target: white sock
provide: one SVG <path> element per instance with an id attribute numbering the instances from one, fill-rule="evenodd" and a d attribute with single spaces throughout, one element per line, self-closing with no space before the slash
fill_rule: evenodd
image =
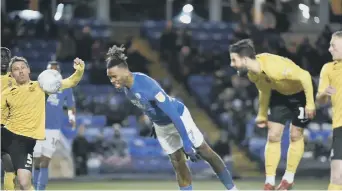
<path id="1" fill-rule="evenodd" d="M 289 183 L 293 183 L 294 179 L 295 173 L 290 172 L 286 171 L 283 177 L 283 179 L 287 181 Z"/>
<path id="2" fill-rule="evenodd" d="M 275 184 L 275 176 L 266 176 L 266 179 L 265 184 L 271 184 L 273 187 Z"/>
<path id="3" fill-rule="evenodd" d="M 238 190 L 236 186 L 235 186 L 231 189 L 229 190 Z"/>

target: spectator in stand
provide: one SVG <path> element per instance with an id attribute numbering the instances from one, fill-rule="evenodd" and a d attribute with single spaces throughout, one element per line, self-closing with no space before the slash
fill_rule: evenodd
<path id="1" fill-rule="evenodd" d="M 63 33 L 57 45 L 57 50 L 56 54 L 57 60 L 62 61 L 69 61 L 73 59 L 75 57 L 76 53 L 76 45 L 75 41 L 71 36 L 69 32 L 64 32 L 66 33 Z"/>
<path id="2" fill-rule="evenodd" d="M 88 172 L 87 166 L 88 156 L 90 151 L 90 147 L 89 143 L 84 136 L 85 127 L 84 125 L 80 125 L 77 136 L 74 140 L 72 144 L 72 151 L 75 164 L 76 174 L 76 176 L 82 175 L 86 175 Z"/>
<path id="3" fill-rule="evenodd" d="M 161 58 L 164 60 L 169 61 L 176 53 L 176 41 L 177 35 L 174 30 L 173 27 L 172 21 L 168 21 L 166 25 L 166 27 L 160 38 L 160 48 Z"/>
<path id="4" fill-rule="evenodd" d="M 85 26 L 82 31 L 81 34 L 76 36 L 76 52 L 77 56 L 81 58 L 86 61 L 87 61 L 91 60 L 92 56 L 92 46 L 94 41 L 91 35 L 91 31 L 90 27 L 86 26 Z"/>

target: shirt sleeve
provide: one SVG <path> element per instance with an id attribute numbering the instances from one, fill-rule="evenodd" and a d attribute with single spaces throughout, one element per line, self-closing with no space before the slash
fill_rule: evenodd
<path id="1" fill-rule="evenodd" d="M 318 93 L 322 93 L 324 92 L 327 87 L 328 89 L 328 87 L 330 83 L 329 84 L 328 71 L 328 66 L 329 65 L 325 64 L 322 69 L 320 75 L 318 90 Z"/>
<path id="2" fill-rule="evenodd" d="M 258 90 L 259 96 L 258 98 L 259 102 L 257 119 L 255 120 L 262 121 L 266 121 L 268 117 L 268 111 L 271 94 L 271 89 L 269 85 L 260 81 L 259 81 L 257 77 L 252 75 L 248 75 L 249 79 L 255 84 Z"/>
<path id="3" fill-rule="evenodd" d="M 7 100 L 7 96 L 9 92 L 10 91 L 3 91 L 1 94 L 1 114 L 7 114 L 7 113 L 3 111 L 7 108 L 8 108 Z M 5 116 L 1 115 L 2 119 L 5 118 L 7 118 L 7 116 Z"/>
<path id="4" fill-rule="evenodd" d="M 290 60 L 285 58 L 283 58 L 285 62 L 281 66 L 283 67 L 278 66 L 278 68 L 282 70 L 279 74 L 279 78 L 282 79 L 286 79 L 295 81 L 299 81 L 302 85 L 305 93 L 306 99 L 306 107 L 310 109 L 315 109 L 313 87 L 311 75 L 307 71 L 302 69 Z"/>
<path id="5" fill-rule="evenodd" d="M 65 91 L 67 91 L 66 94 L 67 92 L 66 99 L 66 104 L 68 108 L 72 108 L 75 107 L 75 101 L 72 89 L 70 88 Z"/>
<path id="6" fill-rule="evenodd" d="M 65 89 L 75 87 L 79 82 L 82 78 L 84 72 L 84 68 L 79 68 L 81 69 L 77 69 L 71 76 L 67 78 L 62 80 L 62 85 L 60 89 L 60 90 L 64 90 Z"/>
<path id="7" fill-rule="evenodd" d="M 157 106 L 171 119 L 180 135 L 183 141 L 184 145 L 188 145 L 187 146 L 191 144 L 191 142 L 188 136 L 185 126 L 177 109 L 177 108 L 173 102 L 172 98 L 167 95 L 164 91 L 159 85 L 152 81 L 153 82 L 148 82 L 149 92 L 150 92 L 148 98 L 154 101 L 155 101 Z"/>

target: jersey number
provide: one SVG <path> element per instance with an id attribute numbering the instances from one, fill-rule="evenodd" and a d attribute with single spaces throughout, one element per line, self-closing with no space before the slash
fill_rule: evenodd
<path id="1" fill-rule="evenodd" d="M 33 163 L 32 159 L 32 155 L 30 154 L 31 153 L 27 154 L 27 159 L 26 164 L 28 165 L 32 165 L 32 161 Z"/>
<path id="2" fill-rule="evenodd" d="M 305 109 L 302 107 L 297 108 L 299 109 L 299 112 L 298 119 L 302 119 L 301 120 L 305 119 Z"/>

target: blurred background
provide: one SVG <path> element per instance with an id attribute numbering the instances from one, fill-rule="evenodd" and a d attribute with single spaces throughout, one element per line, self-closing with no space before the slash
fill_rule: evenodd
<path id="1" fill-rule="evenodd" d="M 60 62 L 63 76 L 68 76 L 73 73 L 72 61 L 76 56 L 86 61 L 86 71 L 82 80 L 74 90 L 77 106 L 77 130 L 72 130 L 65 115 L 64 125 L 61 131 L 63 135 L 50 165 L 50 189 L 178 189 L 170 162 L 156 140 L 149 137 L 151 122 L 119 92 L 111 86 L 105 72 L 104 57 L 109 47 L 115 44 L 125 44 L 130 69 L 135 72 L 142 72 L 158 80 L 169 94 L 182 100 L 188 107 L 196 123 L 214 149 L 224 160 L 236 179 L 238 187 L 244 189 L 260 189 L 264 180 L 264 148 L 266 141 L 267 129 L 257 128 L 254 123 L 257 106 L 257 90 L 248 80 L 237 76 L 235 71 L 230 66 L 228 48 L 230 44 L 245 38 L 253 38 L 258 53 L 269 52 L 290 58 L 297 64 L 310 72 L 317 85 L 319 72 L 325 62 L 332 61 L 328 49 L 332 32 L 342 29 L 342 0 L 131 0 L 1 0 L 1 45 L 12 49 L 12 55 L 23 56 L 30 62 L 33 81 L 45 69 L 49 60 L 56 60 Z M 298 181 L 296 189 L 326 189 L 329 178 L 331 131 L 331 107 L 327 105 L 318 109 L 317 116 L 305 131 L 306 150 L 297 174 Z M 195 178 L 202 180 L 194 183 L 194 189 L 223 189 L 210 168 L 205 162 L 189 163 Z M 282 159 L 278 173 L 283 173 L 286 166 L 286 154 L 289 143 L 288 127 L 283 135 L 282 148 Z"/>

